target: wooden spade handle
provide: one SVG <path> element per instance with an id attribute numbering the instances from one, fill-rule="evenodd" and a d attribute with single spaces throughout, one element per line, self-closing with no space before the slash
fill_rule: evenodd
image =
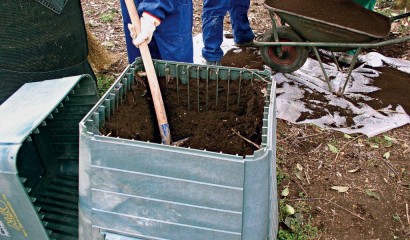
<path id="1" fill-rule="evenodd" d="M 143 42 L 139 47 L 147 76 L 150 89 L 153 101 L 157 119 L 162 140 L 162 143 L 169 145 L 171 144 L 171 137 L 170 130 L 166 114 L 162 97 L 161 93 L 150 52 L 147 43 Z M 125 1 L 130 18 L 133 25 L 136 26 L 137 33 L 139 34 L 141 29 L 138 13 L 133 0 L 125 0 Z"/>

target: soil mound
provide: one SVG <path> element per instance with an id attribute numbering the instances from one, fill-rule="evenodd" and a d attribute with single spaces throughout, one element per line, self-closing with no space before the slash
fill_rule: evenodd
<path id="1" fill-rule="evenodd" d="M 227 66 L 231 67 L 242 68 L 253 69 L 264 70 L 264 65 L 261 57 L 259 51 L 259 49 L 254 47 L 237 47 L 239 48 L 234 48 L 228 51 L 223 57 L 221 62 L 223 66 Z"/>
<path id="2" fill-rule="evenodd" d="M 384 67 L 380 68 L 374 68 L 382 73 L 376 78 L 374 78 L 374 86 L 379 87 L 381 90 L 370 93 L 369 96 L 375 99 L 375 100 L 369 103 L 372 107 L 376 109 L 380 109 L 391 105 L 394 110 L 399 104 L 403 107 L 407 114 L 410 114 L 410 103 L 409 99 L 410 85 L 410 74 L 400 71 L 390 67 Z"/>
<path id="3" fill-rule="evenodd" d="M 350 0 L 270 0 L 266 0 L 265 4 L 273 8 L 315 19 L 345 27 L 373 35 L 381 38 L 387 36 L 390 31 L 390 19 L 385 16 L 364 8 Z"/>

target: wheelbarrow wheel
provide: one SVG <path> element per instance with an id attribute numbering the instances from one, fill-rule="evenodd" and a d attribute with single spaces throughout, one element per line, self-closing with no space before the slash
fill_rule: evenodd
<path id="1" fill-rule="evenodd" d="M 265 64 L 275 71 L 287 73 L 292 72 L 299 69 L 306 62 L 308 55 L 308 47 L 282 46 L 264 46 L 260 48 L 262 59 Z M 282 26 L 277 28 L 278 37 L 280 42 L 304 42 L 290 27 Z M 262 38 L 262 42 L 274 42 L 274 34 L 272 29 L 267 31 Z M 280 48 L 281 53 L 277 52 Z"/>

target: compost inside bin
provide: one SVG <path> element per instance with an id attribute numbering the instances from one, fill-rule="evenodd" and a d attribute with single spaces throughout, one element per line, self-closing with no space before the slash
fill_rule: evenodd
<path id="1" fill-rule="evenodd" d="M 263 109 L 265 101 L 266 83 L 259 81 L 240 81 L 214 80 L 204 80 L 190 79 L 189 84 L 183 84 L 175 79 L 169 79 L 159 78 L 162 94 L 171 131 L 172 141 L 178 142 L 179 146 L 192 148 L 243 156 L 252 155 L 261 143 Z M 118 109 L 101 130 L 102 134 L 115 137 L 160 143 L 161 141 L 151 97 L 148 89 L 148 83 L 139 79 L 137 83 L 132 85 L 132 90 L 127 93 L 125 102 Z"/>
<path id="2" fill-rule="evenodd" d="M 364 8 L 350 0 L 288 0 L 284 1 L 280 0 L 266 0 L 265 4 L 271 7 L 292 13 L 333 24 L 356 30 L 376 36 L 383 37 L 387 36 L 390 31 L 390 22 L 389 18 L 385 16 Z"/>

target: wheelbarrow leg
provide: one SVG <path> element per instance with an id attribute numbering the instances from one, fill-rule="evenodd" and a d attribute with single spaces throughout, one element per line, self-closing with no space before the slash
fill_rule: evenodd
<path id="1" fill-rule="evenodd" d="M 341 69 L 337 60 L 334 54 L 335 53 L 331 51 L 331 54 L 334 62 L 337 67 L 338 71 L 341 71 Z"/>
<path id="2" fill-rule="evenodd" d="M 349 69 L 348 75 L 345 81 L 343 88 L 337 95 L 342 96 L 344 93 L 346 89 L 348 81 L 351 76 L 352 72 L 357 61 L 358 57 L 361 52 L 362 48 L 360 46 L 356 51 L 354 55 L 351 63 Z"/>
<path id="3" fill-rule="evenodd" d="M 277 26 L 275 18 L 275 13 L 271 10 L 269 10 L 269 12 L 272 24 L 272 30 L 275 42 L 279 42 L 279 39 L 277 31 Z"/>
<path id="4" fill-rule="evenodd" d="M 325 69 L 324 68 L 322 61 L 318 52 L 317 47 L 313 46 L 312 49 L 313 47 L 314 52 L 319 63 L 325 78 L 328 85 L 329 91 L 332 92 L 332 88 L 330 82 L 330 80 L 327 74 Z"/>
<path id="5" fill-rule="evenodd" d="M 269 11 L 272 23 L 272 30 L 275 42 L 279 42 L 278 30 L 275 18 L 275 15 L 273 11 Z M 282 47 L 276 47 L 275 50 L 279 57 L 282 57 Z"/>

